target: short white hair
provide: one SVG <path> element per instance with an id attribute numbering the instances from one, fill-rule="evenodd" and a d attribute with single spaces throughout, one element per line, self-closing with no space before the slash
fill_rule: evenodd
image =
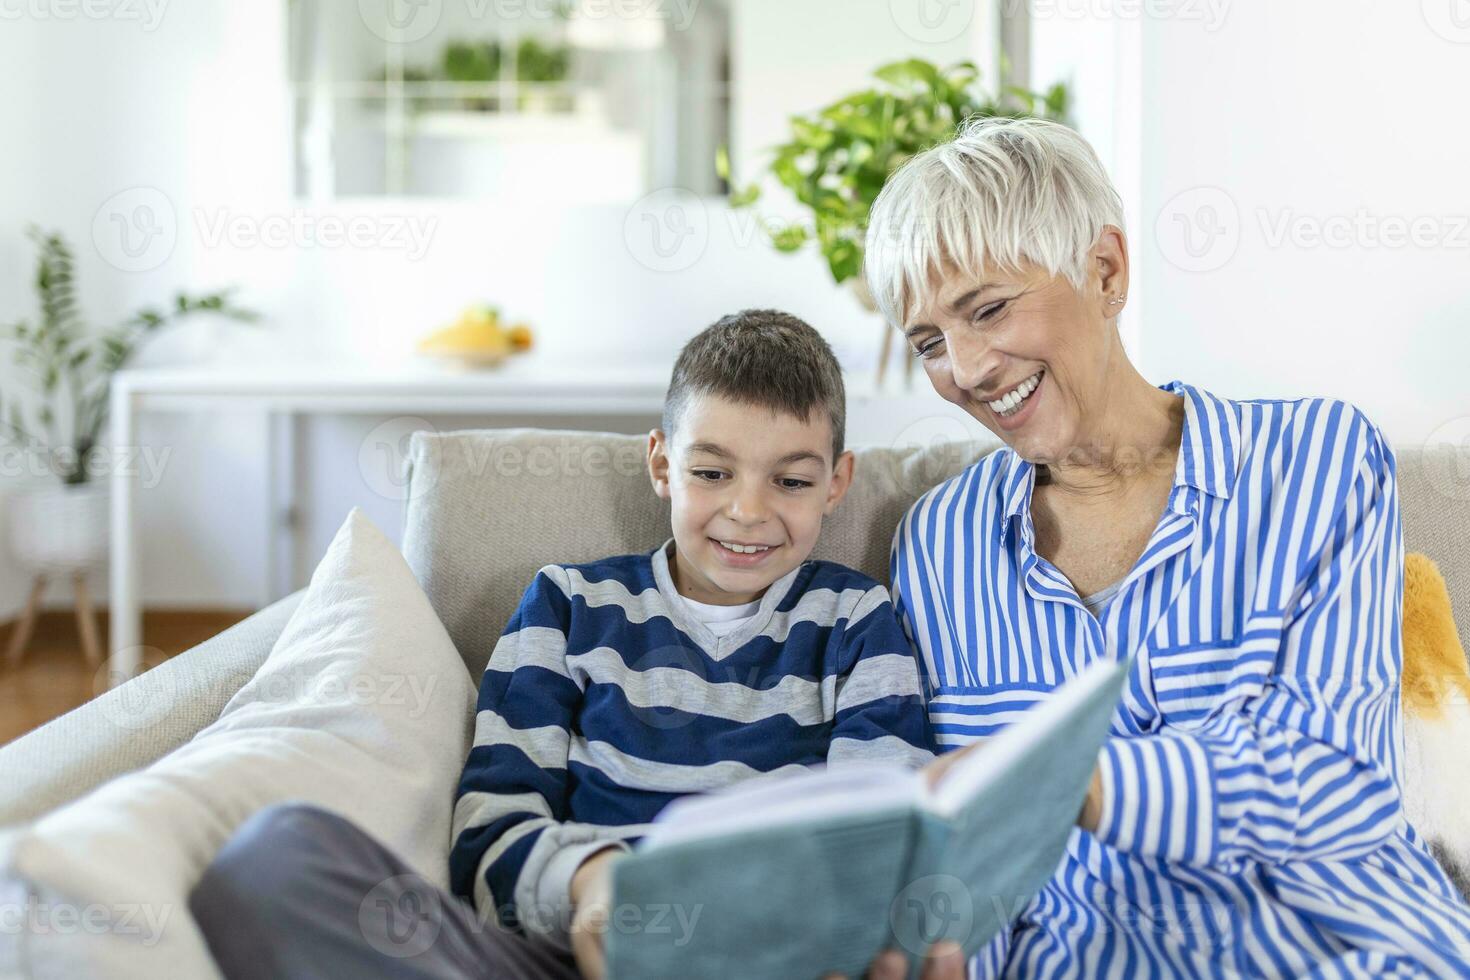
<path id="1" fill-rule="evenodd" d="M 865 278 L 878 309 L 890 323 L 902 327 L 914 313 L 931 279 L 949 265 L 976 277 L 988 266 L 1016 272 L 1026 262 L 1067 278 L 1076 289 L 1084 288 L 1087 255 L 1107 224 L 1123 228 L 1122 203 L 1094 150 L 1077 132 L 1059 123 L 1037 118 L 984 117 L 964 123 L 954 139 L 914 156 L 890 176 L 870 211 L 865 247 Z"/>

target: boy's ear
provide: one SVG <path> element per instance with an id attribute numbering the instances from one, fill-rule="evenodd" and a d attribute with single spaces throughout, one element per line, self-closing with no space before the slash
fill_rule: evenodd
<path id="1" fill-rule="evenodd" d="M 650 431 L 647 446 L 647 466 L 652 486 L 656 495 L 665 500 L 670 499 L 668 446 L 665 434 L 662 430 L 656 428 Z"/>
<path id="2" fill-rule="evenodd" d="M 855 468 L 855 456 L 851 450 L 845 450 L 839 457 L 834 467 L 833 476 L 829 486 L 828 496 L 824 506 L 824 514 L 829 515 L 834 511 L 846 494 L 851 485 Z"/>

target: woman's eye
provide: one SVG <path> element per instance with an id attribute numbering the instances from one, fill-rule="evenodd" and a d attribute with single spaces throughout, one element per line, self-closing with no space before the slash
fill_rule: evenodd
<path id="1" fill-rule="evenodd" d="M 972 323 L 978 323 L 990 319 L 1006 306 L 1006 302 L 1000 302 L 977 310 L 972 316 Z"/>
<path id="2" fill-rule="evenodd" d="M 943 345 L 943 339 L 935 339 L 934 341 L 911 349 L 912 356 L 919 358 L 928 358 L 936 354 Z"/>

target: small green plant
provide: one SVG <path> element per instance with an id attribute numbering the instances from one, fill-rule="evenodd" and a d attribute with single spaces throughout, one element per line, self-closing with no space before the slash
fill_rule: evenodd
<path id="1" fill-rule="evenodd" d="M 869 210 L 890 175 L 914 155 L 952 137 L 961 123 L 976 116 L 1037 116 L 1064 121 L 1069 98 L 1066 86 L 1058 82 L 1043 94 L 1012 86 L 1003 90 L 1006 101 L 990 96 L 979 88 L 979 69 L 969 61 L 942 68 L 917 58 L 881 66 L 873 74 L 883 85 L 856 92 L 810 114 L 791 117 L 792 139 L 775 147 L 768 171 L 810 211 L 811 223 L 765 227 L 774 248 L 791 253 L 814 241 L 827 261 L 833 279 L 839 284 L 858 275 L 862 267 L 864 238 Z M 752 207 L 761 196 L 758 185 L 731 191 L 730 204 L 736 208 Z M 721 149 L 716 166 L 723 180 L 731 181 L 728 153 Z"/>
<path id="2" fill-rule="evenodd" d="M 402 80 L 407 83 L 448 82 L 470 85 L 485 85 L 502 81 L 506 58 L 514 55 L 513 78 L 519 83 L 550 84 L 565 82 L 571 76 L 572 50 L 569 46 L 545 44 L 533 37 L 525 37 L 511 50 L 494 40 L 453 40 L 446 45 L 438 62 L 432 69 L 418 66 L 404 66 Z M 465 110 L 495 112 L 502 108 L 502 99 L 478 94 L 451 99 L 448 104 Z M 410 109 L 417 113 L 444 106 L 444 100 L 417 94 L 411 86 L 408 101 Z M 537 101 L 559 111 L 568 111 L 572 105 L 568 93 L 545 93 Z M 385 65 L 379 72 L 380 81 L 392 81 L 392 70 Z M 531 101 L 523 94 L 517 104 L 524 109 Z"/>
<path id="3" fill-rule="evenodd" d="M 0 328 L 0 339 L 13 349 L 13 362 L 36 378 L 40 397 L 33 425 L 19 401 L 0 398 L 0 438 L 29 450 L 44 453 L 50 470 L 68 484 L 86 483 L 91 477 L 92 454 L 108 418 L 112 377 L 128 362 L 141 342 L 164 326 L 200 313 L 212 313 L 242 321 L 255 320 L 256 314 L 231 304 L 228 291 L 192 296 L 179 292 L 168 309 L 144 308 L 119 325 L 93 335 L 80 315 L 75 293 L 75 265 L 73 253 L 61 235 L 31 227 L 27 234 L 39 248 L 35 279 L 41 314 L 35 323 L 24 320 Z"/>
<path id="4" fill-rule="evenodd" d="M 518 81 L 534 83 L 554 83 L 566 80 L 570 67 L 571 53 L 569 47 L 544 45 L 532 37 L 525 37 L 518 45 L 516 55 L 516 75 Z"/>
<path id="5" fill-rule="evenodd" d="M 442 59 L 442 72 L 445 80 L 462 83 L 491 83 L 500 81 L 502 51 L 498 42 L 492 40 L 479 42 L 462 41 L 449 43 L 445 48 Z M 492 111 L 498 108 L 499 100 L 490 98 L 475 97 L 463 100 L 465 108 L 475 111 Z"/>

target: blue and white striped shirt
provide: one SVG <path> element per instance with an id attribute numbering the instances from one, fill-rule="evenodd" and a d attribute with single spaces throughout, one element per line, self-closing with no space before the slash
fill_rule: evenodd
<path id="1" fill-rule="evenodd" d="M 884 587 L 857 571 L 826 561 L 808 560 L 767 587 L 752 618 L 720 636 L 698 620 L 672 584 L 666 545 L 650 553 L 540 569 L 495 647 L 480 685 L 474 740 L 459 785 L 452 826 L 451 885 L 455 893 L 473 901 L 481 918 L 565 943 L 571 910 L 567 893 L 574 870 L 591 852 L 638 839 L 662 807 L 681 795 L 723 787 L 750 778 L 852 760 L 882 760 L 917 766 L 933 758 L 917 663 Z"/>
<path id="2" fill-rule="evenodd" d="M 921 497 L 896 530 L 891 566 L 893 599 L 925 667 L 931 718 L 942 751 L 989 736 L 1093 659 L 1138 656 L 1100 764 L 1106 806 L 1096 835 L 1074 830 L 1064 862 L 1014 926 L 980 956 L 980 973 L 1027 976 L 1470 974 L 1470 912 L 1404 816 L 1399 795 L 1402 543 L 1393 455 L 1378 430 L 1353 406 L 1323 399 L 1231 401 L 1175 381 L 1164 388 L 1184 398 L 1183 441 L 1167 506 L 1140 558 L 1097 619 L 1085 611 L 1071 583 L 1036 550 L 1030 506 L 1036 469 L 1007 448 L 994 452 Z"/>

